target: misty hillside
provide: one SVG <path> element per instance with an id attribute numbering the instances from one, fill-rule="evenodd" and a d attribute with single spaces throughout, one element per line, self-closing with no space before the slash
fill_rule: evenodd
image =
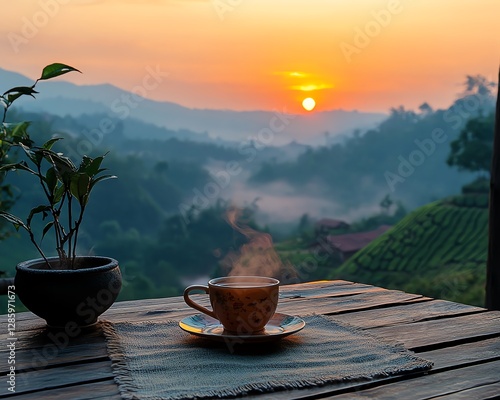
<path id="1" fill-rule="evenodd" d="M 413 292 L 417 291 L 427 296 L 478 305 L 484 305 L 484 288 L 488 243 L 488 181 L 484 182 L 481 193 L 473 193 L 467 192 L 458 196 L 454 196 L 420 207 L 383 235 L 375 240 L 339 267 L 329 278 L 333 279 L 345 279 Z"/>
<path id="2" fill-rule="evenodd" d="M 343 142 L 327 147 L 311 148 L 292 161 L 262 163 L 259 171 L 252 175 L 250 182 L 257 186 L 278 184 L 290 186 L 297 193 L 302 193 L 306 190 L 314 192 L 336 204 L 350 204 L 352 208 L 365 207 L 383 198 L 387 194 L 402 201 L 410 209 L 458 192 L 463 185 L 476 177 L 472 173 L 451 168 L 445 163 L 450 151 L 450 143 L 457 138 L 467 119 L 461 116 L 459 107 L 468 99 L 459 99 L 447 110 L 416 112 L 402 108 L 392 109 L 390 116 L 375 128 L 348 138 Z M 488 96 L 473 110 L 466 114 L 470 116 L 492 112 L 493 104 Z"/>
<path id="3" fill-rule="evenodd" d="M 260 135 L 260 139 L 267 146 L 283 145 L 294 140 L 306 144 L 324 144 L 326 131 L 333 137 L 349 134 L 356 129 L 370 129 L 385 118 L 386 114 L 336 110 L 314 113 L 303 115 L 289 115 L 282 109 L 270 112 L 266 111 L 243 111 L 196 109 L 187 108 L 171 102 L 161 102 L 146 99 L 108 84 L 79 86 L 68 82 L 56 82 L 45 85 L 42 81 L 38 86 L 41 92 L 37 96 L 38 102 L 31 99 L 24 99 L 20 107 L 28 111 L 41 111 L 53 113 L 60 116 L 70 115 L 76 117 L 85 114 L 100 114 L 104 112 L 110 117 L 120 119 L 126 126 L 130 117 L 175 131 L 183 129 L 196 132 L 212 139 L 221 139 L 240 143 L 253 140 L 259 140 L 259 133 L 264 129 L 272 129 L 272 137 Z M 33 80 L 16 73 L 0 69 L 0 82 L 5 89 L 20 85 L 31 85 Z M 168 78 L 161 84 L 168 85 Z"/>

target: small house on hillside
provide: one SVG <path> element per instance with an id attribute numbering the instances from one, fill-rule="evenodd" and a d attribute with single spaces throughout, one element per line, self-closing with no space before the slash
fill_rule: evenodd
<path id="1" fill-rule="evenodd" d="M 315 232 L 316 236 L 326 236 L 338 230 L 343 229 L 347 229 L 351 226 L 344 221 L 340 220 L 327 218 L 324 218 L 317 221 L 315 225 Z"/>
<path id="2" fill-rule="evenodd" d="M 341 260 L 344 261 L 348 259 L 375 239 L 392 227 L 388 225 L 383 225 L 372 231 L 335 235 L 328 235 L 326 238 L 326 242 L 327 246 L 339 255 Z"/>

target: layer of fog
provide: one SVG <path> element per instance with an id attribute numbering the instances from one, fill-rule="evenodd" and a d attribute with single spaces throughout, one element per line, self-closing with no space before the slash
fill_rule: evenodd
<path id="1" fill-rule="evenodd" d="M 375 201 L 371 204 L 353 209 L 344 204 L 340 204 L 330 199 L 323 193 L 319 184 L 310 183 L 302 188 L 300 192 L 285 182 L 280 181 L 255 187 L 247 184 L 246 180 L 251 173 L 243 170 L 239 175 L 232 178 L 228 185 L 220 189 L 219 197 L 225 200 L 230 204 L 239 207 L 252 206 L 252 204 L 257 206 L 256 219 L 259 224 L 274 224 L 298 222 L 302 215 L 307 214 L 311 219 L 330 218 L 340 219 L 350 222 L 372 215 L 380 211 L 379 201 Z M 381 193 L 381 199 L 385 193 Z"/>

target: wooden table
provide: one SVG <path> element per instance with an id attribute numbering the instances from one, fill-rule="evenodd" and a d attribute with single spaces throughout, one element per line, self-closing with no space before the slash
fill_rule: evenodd
<path id="1" fill-rule="evenodd" d="M 246 397 L 264 399 L 309 399 L 326 398 L 345 399 L 368 398 L 395 399 L 428 399 L 442 396 L 438 399 L 482 399 L 500 396 L 500 312 L 426 297 L 347 281 L 321 281 L 280 287 L 281 297 L 278 312 L 301 315 L 313 312 L 331 315 L 339 320 L 364 329 L 380 337 L 398 341 L 424 358 L 435 363 L 430 372 L 366 381 Z M 1 363 L 0 397 L 12 397 L 16 399 L 120 399 L 118 388 L 114 381 L 105 341 L 99 326 L 67 342 L 46 330 L 42 320 L 30 313 L 18 313 L 16 317 L 16 347 L 15 354 L 16 380 L 15 395 L 8 391 L 7 379 L 10 337 L 7 333 L 7 317 L 1 315 L 2 341 L 0 352 Z M 167 318 L 178 319 L 193 313 L 180 297 L 115 303 L 101 318 L 111 321 L 136 321 Z"/>

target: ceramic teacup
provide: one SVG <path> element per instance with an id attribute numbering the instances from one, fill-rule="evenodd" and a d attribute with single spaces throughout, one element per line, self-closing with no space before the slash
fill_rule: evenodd
<path id="1" fill-rule="evenodd" d="M 219 320 L 226 331 L 239 334 L 250 334 L 262 331 L 276 311 L 279 293 L 279 281 L 273 278 L 254 276 L 232 276 L 212 279 L 208 282 L 208 286 L 202 285 L 193 285 L 186 288 L 184 292 L 184 299 L 187 304 L 197 310 Z M 213 311 L 202 306 L 192 300 L 188 295 L 195 290 L 200 290 L 208 293 Z"/>

